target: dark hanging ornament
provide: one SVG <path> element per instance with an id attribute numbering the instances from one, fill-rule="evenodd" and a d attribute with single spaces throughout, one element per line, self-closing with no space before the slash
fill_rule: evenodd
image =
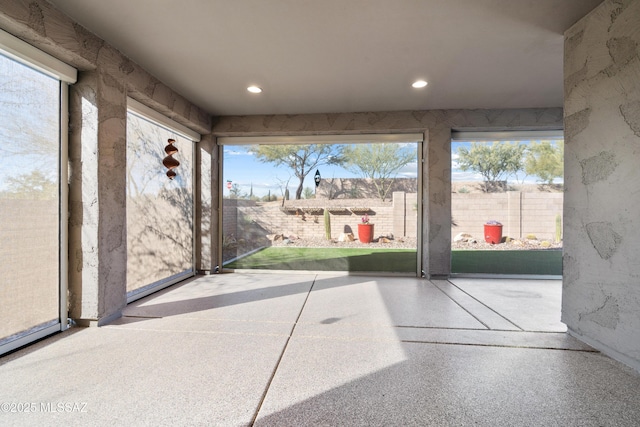
<path id="1" fill-rule="evenodd" d="M 175 140 L 173 139 L 168 139 L 168 145 L 163 149 L 167 155 L 163 160 L 163 165 L 169 170 L 165 173 L 171 180 L 174 179 L 177 174 L 173 169 L 177 168 L 180 165 L 179 161 L 172 157 L 174 154 L 178 153 L 178 149 L 174 146 Z"/>

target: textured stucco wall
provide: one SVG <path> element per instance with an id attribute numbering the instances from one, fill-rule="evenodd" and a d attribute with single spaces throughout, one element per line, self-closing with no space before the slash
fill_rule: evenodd
<path id="1" fill-rule="evenodd" d="M 252 116 L 229 116 L 219 118 L 213 129 L 217 136 L 305 135 L 322 134 L 359 134 L 374 133 L 417 132 L 425 134 L 423 147 L 424 169 L 422 184 L 423 196 L 422 265 L 427 277 L 448 276 L 450 272 L 451 222 L 451 130 L 507 130 L 560 129 L 562 125 L 562 108 L 557 108 L 543 109 L 406 111 L 328 114 Z"/>
<path id="2" fill-rule="evenodd" d="M 565 235 L 563 309 L 562 319 L 574 333 L 616 358 L 640 370 L 640 96 L 640 0 L 607 1 L 565 33 Z"/>
<path id="3" fill-rule="evenodd" d="M 78 69 L 78 83 L 70 87 L 70 130 L 69 153 L 70 158 L 69 287 L 70 315 L 85 324 L 99 324 L 117 315 L 126 302 L 126 205 L 125 201 L 126 131 L 126 100 L 129 96 L 199 133 L 210 134 L 212 117 L 175 92 L 102 40 L 65 16 L 44 0 L 3 0 L 0 6 L 0 28 Z"/>
<path id="4" fill-rule="evenodd" d="M 126 227 L 125 174 L 116 172 L 126 170 L 126 95 L 123 86 L 94 70 L 80 74 L 78 83 L 70 89 L 70 119 L 69 162 L 70 166 L 69 283 L 70 317 L 90 321 L 97 321 L 118 312 L 126 303 Z"/>

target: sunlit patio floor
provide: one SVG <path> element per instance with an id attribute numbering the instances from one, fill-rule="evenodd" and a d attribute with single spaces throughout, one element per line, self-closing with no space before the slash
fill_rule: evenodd
<path id="1" fill-rule="evenodd" d="M 236 426 L 467 426 L 637 426 L 640 419 L 640 375 L 569 336 L 560 320 L 561 281 L 488 279 L 433 280 L 321 274 L 236 273 L 197 277 L 129 305 L 120 320 L 101 328 L 75 328 L 0 358 L 0 425 L 35 426 L 153 426 L 176 425 Z"/>

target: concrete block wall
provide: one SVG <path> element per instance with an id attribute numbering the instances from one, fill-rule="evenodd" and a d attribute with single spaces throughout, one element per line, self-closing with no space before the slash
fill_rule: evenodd
<path id="1" fill-rule="evenodd" d="M 246 202 L 242 205 L 237 206 L 234 200 L 224 206 L 224 214 L 225 222 L 224 227 L 225 235 L 233 235 L 237 238 L 241 238 L 243 234 L 243 223 L 254 222 L 264 229 L 267 234 L 281 234 L 285 236 L 295 236 L 302 238 L 325 239 L 324 214 L 323 210 L 317 214 L 305 213 L 303 208 L 297 213 L 283 212 L 280 206 L 258 204 L 254 202 Z M 370 223 L 374 224 L 375 236 L 393 234 L 397 238 L 402 236 L 394 232 L 393 206 L 372 206 L 369 213 Z M 330 209 L 331 227 L 331 238 L 338 238 L 342 232 L 352 232 L 357 239 L 357 226 L 361 221 L 362 215 L 351 213 L 332 213 Z"/>
<path id="2" fill-rule="evenodd" d="M 452 237 L 461 232 L 468 233 L 480 240 L 484 234 L 484 223 L 489 220 L 497 220 L 503 224 L 503 235 L 515 238 L 523 238 L 532 233 L 540 240 L 555 240 L 556 220 L 556 215 L 562 215 L 563 193 L 536 193 L 506 192 L 504 193 L 452 193 L 452 216 L 456 226 L 452 227 Z"/>
<path id="3" fill-rule="evenodd" d="M 522 202 L 521 206 L 522 210 L 521 218 L 522 232 L 521 236 L 524 237 L 529 234 L 533 234 L 540 239 L 554 241 L 556 234 L 556 218 L 559 214 L 562 219 L 563 211 L 563 205 L 564 193 L 521 193 L 522 198 Z"/>
<path id="4" fill-rule="evenodd" d="M 489 220 L 496 220 L 503 223 L 503 234 L 509 235 L 510 231 L 507 219 L 507 193 L 486 194 L 478 193 L 463 194 L 455 193 L 452 196 L 452 219 L 455 225 L 451 230 L 452 236 L 462 232 L 472 234 L 476 239 L 480 239 L 484 236 L 483 225 Z"/>
<path id="5" fill-rule="evenodd" d="M 336 239 L 343 233 L 352 232 L 357 238 L 357 226 L 361 221 L 364 213 L 353 214 L 353 208 L 366 208 L 371 223 L 375 225 L 374 229 L 375 237 L 392 235 L 396 238 L 407 236 L 417 238 L 417 193 L 394 192 L 391 200 L 383 201 L 379 199 L 307 199 L 286 201 L 284 208 L 281 201 L 265 203 L 241 199 L 224 199 L 223 204 L 223 236 L 243 237 L 243 224 L 252 223 L 259 225 L 267 234 L 281 234 L 285 236 L 297 236 L 301 238 L 325 238 L 324 217 L 324 209 L 328 209 L 331 221 L 331 236 Z"/>

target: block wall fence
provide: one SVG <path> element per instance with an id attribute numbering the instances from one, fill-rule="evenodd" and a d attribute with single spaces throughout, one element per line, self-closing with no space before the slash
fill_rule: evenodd
<path id="1" fill-rule="evenodd" d="M 393 234 L 394 238 L 405 237 L 417 238 L 417 193 L 394 192 L 391 201 L 384 202 L 378 199 L 310 199 L 286 201 L 285 206 L 281 206 L 281 202 L 262 203 L 248 200 L 237 200 L 225 199 L 223 203 L 223 236 L 232 235 L 237 238 L 241 237 L 243 221 L 253 221 L 264 229 L 267 234 L 282 234 L 286 236 L 294 235 L 303 238 L 325 238 L 324 219 L 324 209 L 329 209 L 331 221 L 331 238 L 338 238 L 340 234 L 352 232 L 357 239 L 357 227 L 363 215 L 358 209 L 368 209 L 367 214 L 374 225 L 375 237 Z"/>
<path id="2" fill-rule="evenodd" d="M 503 236 L 508 236 L 512 238 L 523 238 L 530 234 L 534 235 L 540 240 L 554 240 L 556 231 L 556 215 L 563 215 L 563 193 L 522 192 L 511 191 L 502 193 L 469 193 L 465 194 L 457 193 L 452 194 L 452 237 L 460 233 L 468 233 L 480 241 L 484 236 L 484 223 L 489 220 L 497 220 L 503 224 Z"/>
<path id="3" fill-rule="evenodd" d="M 262 203 L 256 201 L 224 199 L 223 236 L 241 237 L 243 221 L 255 222 L 264 229 L 266 234 L 294 235 L 303 238 L 325 238 L 323 209 L 329 209 L 331 221 L 331 238 L 337 238 L 342 232 L 353 232 L 357 239 L 357 226 L 361 221 L 362 214 L 350 212 L 352 207 L 369 208 L 370 223 L 375 224 L 375 237 L 393 234 L 394 238 L 406 237 L 417 238 L 417 193 L 394 192 L 392 200 L 387 202 L 376 199 L 332 199 L 288 200 L 283 210 L 280 202 Z M 487 220 L 499 220 L 503 225 L 503 235 L 515 238 L 522 238 L 532 233 L 540 240 L 554 240 L 556 231 L 556 216 L 562 213 L 563 193 L 542 193 L 506 192 L 488 194 L 482 193 L 452 194 L 452 219 L 455 225 L 451 229 L 452 237 L 461 232 L 469 233 L 479 240 L 484 236 L 483 225 Z"/>

